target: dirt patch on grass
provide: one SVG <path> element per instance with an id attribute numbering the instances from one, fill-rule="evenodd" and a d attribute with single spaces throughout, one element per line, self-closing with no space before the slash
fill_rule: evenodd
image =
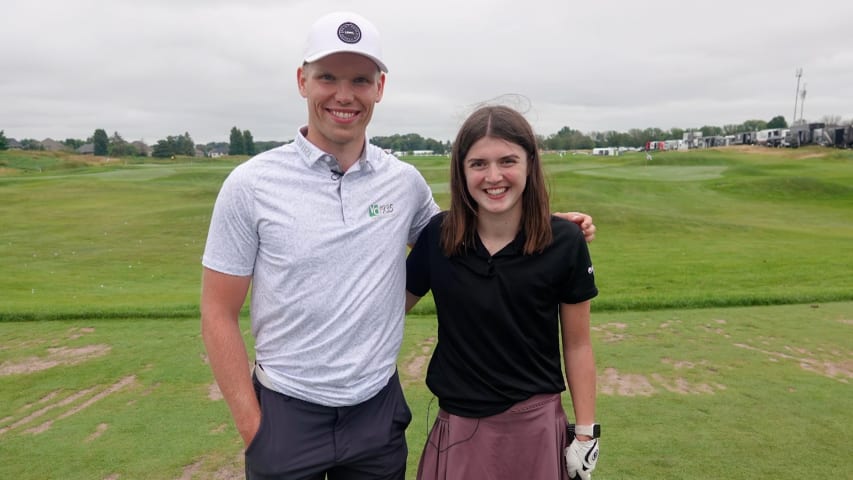
<path id="1" fill-rule="evenodd" d="M 135 374 L 123 378 L 108 387 L 92 387 L 74 392 L 62 398 L 62 392 L 52 392 L 34 404 L 29 404 L 20 409 L 18 413 L 24 416 L 13 423 L 0 427 L 0 436 L 12 430 L 29 426 L 23 433 L 37 434 L 45 432 L 56 422 L 72 416 L 90 407 L 99 401 L 123 389 L 132 386 L 136 381 Z M 36 421 L 55 410 L 63 412 L 53 418 L 37 425 L 31 426 Z M 30 412 L 30 409 L 41 406 L 37 410 Z"/>
<path id="2" fill-rule="evenodd" d="M 415 353 L 411 354 L 404 362 L 403 372 L 404 376 L 402 383 L 404 387 L 423 380 L 425 377 L 425 371 L 433 348 L 436 341 L 436 337 L 430 337 L 420 343 Z"/>
<path id="3" fill-rule="evenodd" d="M 90 443 L 98 438 L 105 433 L 108 428 L 108 424 L 104 423 L 100 423 L 96 428 L 96 430 L 85 439 L 85 443 Z"/>
<path id="4" fill-rule="evenodd" d="M 81 328 L 75 328 L 70 331 L 69 336 L 70 339 L 76 339 L 81 337 L 86 334 L 92 333 L 96 330 L 91 327 L 83 327 Z"/>
<path id="5" fill-rule="evenodd" d="M 798 347 L 784 346 L 784 351 L 775 351 L 739 343 L 734 346 L 767 355 L 770 361 L 790 361 L 798 363 L 802 369 L 847 384 L 853 377 L 853 359 L 850 352 L 833 351 L 829 352 L 822 352 L 822 357 L 834 357 L 832 358 L 823 358 L 819 355 L 806 349 Z"/>
<path id="6" fill-rule="evenodd" d="M 725 390 L 726 386 L 716 383 L 693 383 L 680 376 L 665 375 L 660 373 L 653 373 L 649 375 L 626 373 L 621 373 L 617 369 L 609 367 L 599 373 L 597 380 L 598 390 L 602 395 L 635 396 L 651 396 L 662 391 L 686 395 L 693 394 L 713 394 L 718 390 Z M 693 370 L 696 366 L 693 362 L 668 359 L 662 359 L 663 363 L 670 366 L 675 370 Z"/>
<path id="7" fill-rule="evenodd" d="M 62 365 L 75 365 L 91 359 L 103 356 L 109 353 L 111 349 L 110 345 L 100 344 L 96 344 L 76 348 L 66 347 L 47 348 L 47 355 L 42 357 L 34 356 L 29 357 L 16 361 L 8 361 L 0 364 L 0 376 L 27 374 L 36 372 Z"/>
<path id="8" fill-rule="evenodd" d="M 599 338 L 603 341 L 609 343 L 613 343 L 625 340 L 626 336 L 625 332 L 627 329 L 627 324 L 621 323 L 613 322 L 600 325 L 601 326 L 592 326 L 591 330 L 599 334 Z"/>
<path id="9" fill-rule="evenodd" d="M 651 375 L 652 379 L 659 385 L 666 390 L 672 393 L 685 394 L 714 394 L 715 392 L 713 387 L 705 383 L 698 383 L 692 384 L 685 379 L 680 377 L 672 379 L 668 379 L 659 374 L 656 373 Z"/>
<path id="10" fill-rule="evenodd" d="M 191 465 L 185 467 L 179 480 L 190 480 L 194 477 L 192 476 L 199 471 L 202 465 L 202 461 L 199 461 Z"/>
<path id="11" fill-rule="evenodd" d="M 29 424 L 55 409 L 66 407 L 89 394 L 95 389 L 89 388 L 74 393 L 54 403 L 49 403 L 54 397 L 57 392 L 53 392 L 38 402 L 37 405 L 48 403 L 47 405 L 31 413 L 11 424 L 0 429 L 0 436 L 10 430 Z M 29 404 L 21 410 L 26 411 L 34 404 Z"/>
<path id="12" fill-rule="evenodd" d="M 230 458 L 222 457 L 206 456 L 189 465 L 185 466 L 181 476 L 178 480 L 194 480 L 198 479 L 211 480 L 240 480 L 245 478 L 244 461 L 244 456 L 241 450 L 240 454 Z"/>
<path id="13" fill-rule="evenodd" d="M 64 419 L 76 414 L 86 409 L 95 403 L 136 382 L 135 374 L 124 378 L 86 400 L 81 404 L 74 407 L 58 416 L 56 419 L 47 421 L 37 426 L 26 430 L 26 433 L 38 434 L 48 430 L 55 421 Z"/>
<path id="14" fill-rule="evenodd" d="M 213 401 L 223 400 L 223 395 L 216 382 L 214 382 L 209 385 L 208 392 L 208 398 Z"/>
<path id="15" fill-rule="evenodd" d="M 634 396 L 650 396 L 655 393 L 655 389 L 646 376 L 638 374 L 632 374 L 620 373 L 616 368 L 606 368 L 598 375 L 597 382 L 600 393 L 605 395 Z"/>

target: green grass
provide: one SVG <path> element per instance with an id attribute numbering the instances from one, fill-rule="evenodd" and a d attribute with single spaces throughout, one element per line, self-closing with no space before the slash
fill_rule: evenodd
<path id="1" fill-rule="evenodd" d="M 850 409 L 853 324 L 853 152 L 810 148 L 752 153 L 733 150 L 658 153 L 649 163 L 641 153 L 617 157 L 545 156 L 554 211 L 582 210 L 593 214 L 599 232 L 591 247 L 600 294 L 593 304 L 594 337 L 599 373 L 598 416 L 606 431 L 597 479 L 845 477 L 853 468 L 848 451 L 853 438 L 853 413 Z M 0 478 L 32 479 L 147 478 L 213 478 L 242 472 L 241 443 L 223 401 L 210 398 L 212 381 L 198 330 L 200 260 L 213 201 L 224 177 L 244 158 L 110 161 L 38 152 L 0 152 L 0 459 Z M 410 315 L 399 366 L 414 418 L 409 431 L 411 478 L 436 407 L 422 380 L 435 335 L 434 307 L 427 298 Z M 411 157 L 443 206 L 447 206 L 448 157 Z"/>
<path id="2" fill-rule="evenodd" d="M 853 439 L 853 414 L 849 409 L 853 363 L 849 340 L 853 322 L 853 302 L 827 304 L 603 313 L 594 315 L 593 337 L 599 372 L 598 420 L 605 425 L 598 479 L 670 478 L 758 478 L 799 477 L 840 478 L 853 467 L 848 448 Z M 196 478 L 214 478 L 215 472 L 239 472 L 241 444 L 223 400 L 211 399 L 212 376 L 207 366 L 196 319 L 115 319 L 0 323 L 0 371 L 23 363 L 32 369 L 42 361 L 79 358 L 69 354 L 76 349 L 99 347 L 100 356 L 27 374 L 0 375 L 0 458 L 16 460 L 0 462 L 0 478 L 39 479 L 143 478 L 174 479 L 191 469 Z M 407 434 L 410 447 L 409 470 L 412 479 L 420 453 L 437 407 L 423 384 L 424 362 L 434 345 L 434 316 L 410 316 L 399 367 L 414 418 Z M 808 463 L 799 455 L 804 441 L 820 444 L 808 452 Z M 248 322 L 243 318 L 244 332 L 248 341 Z M 27 421 L 35 412 L 46 412 Z"/>
<path id="3" fill-rule="evenodd" d="M 156 320 L 134 318 L 94 321 L 8 322 L 0 324 L 3 339 L 0 366 L 22 361 L 29 368 L 37 367 L 39 359 L 46 362 L 64 358 L 69 363 L 86 355 L 71 355 L 74 349 L 96 346 L 109 350 L 75 364 L 65 364 L 28 374 L 1 375 L 0 430 L 10 429 L 0 435 L 0 456 L 6 460 L 0 464 L 0 478 L 35 479 L 79 479 L 106 478 L 116 473 L 122 478 L 179 478 L 183 468 L 208 455 L 232 459 L 237 443 L 224 402 L 209 400 L 210 372 L 204 361 L 197 320 L 164 318 Z"/>

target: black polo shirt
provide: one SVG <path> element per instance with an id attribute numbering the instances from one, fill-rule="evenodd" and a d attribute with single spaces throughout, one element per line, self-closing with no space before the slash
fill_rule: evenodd
<path id="1" fill-rule="evenodd" d="M 560 334 L 558 309 L 560 303 L 579 303 L 597 296 L 592 265 L 586 243 L 579 226 L 552 216 L 553 243 L 540 254 L 523 255 L 524 236 L 523 232 L 494 256 L 490 255 L 478 237 L 474 246 L 463 255 L 448 258 L 443 253 L 439 242 L 443 213 L 434 217 L 418 239 L 407 260 L 407 290 L 415 295 L 422 296 L 432 289 L 438 316 L 438 341 L 428 368 L 426 383 L 438 398 L 440 407 L 452 414 L 468 417 L 482 417 L 496 414 L 535 394 L 563 392 L 565 384 L 561 366 Z"/>

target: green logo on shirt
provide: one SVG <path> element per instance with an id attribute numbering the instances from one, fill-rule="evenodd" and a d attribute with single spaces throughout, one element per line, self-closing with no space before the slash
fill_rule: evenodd
<path id="1" fill-rule="evenodd" d="M 387 215 L 393 213 L 393 204 L 386 204 L 382 205 L 376 204 L 371 204 L 369 207 L 369 216 L 374 217 L 382 215 Z"/>

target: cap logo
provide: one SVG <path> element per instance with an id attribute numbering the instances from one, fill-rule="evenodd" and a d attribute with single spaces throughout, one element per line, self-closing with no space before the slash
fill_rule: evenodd
<path id="1" fill-rule="evenodd" d="M 338 27 L 337 34 L 338 37 L 342 42 L 350 44 L 354 44 L 359 42 L 362 36 L 360 28 L 355 24 L 351 22 L 345 22 Z"/>

